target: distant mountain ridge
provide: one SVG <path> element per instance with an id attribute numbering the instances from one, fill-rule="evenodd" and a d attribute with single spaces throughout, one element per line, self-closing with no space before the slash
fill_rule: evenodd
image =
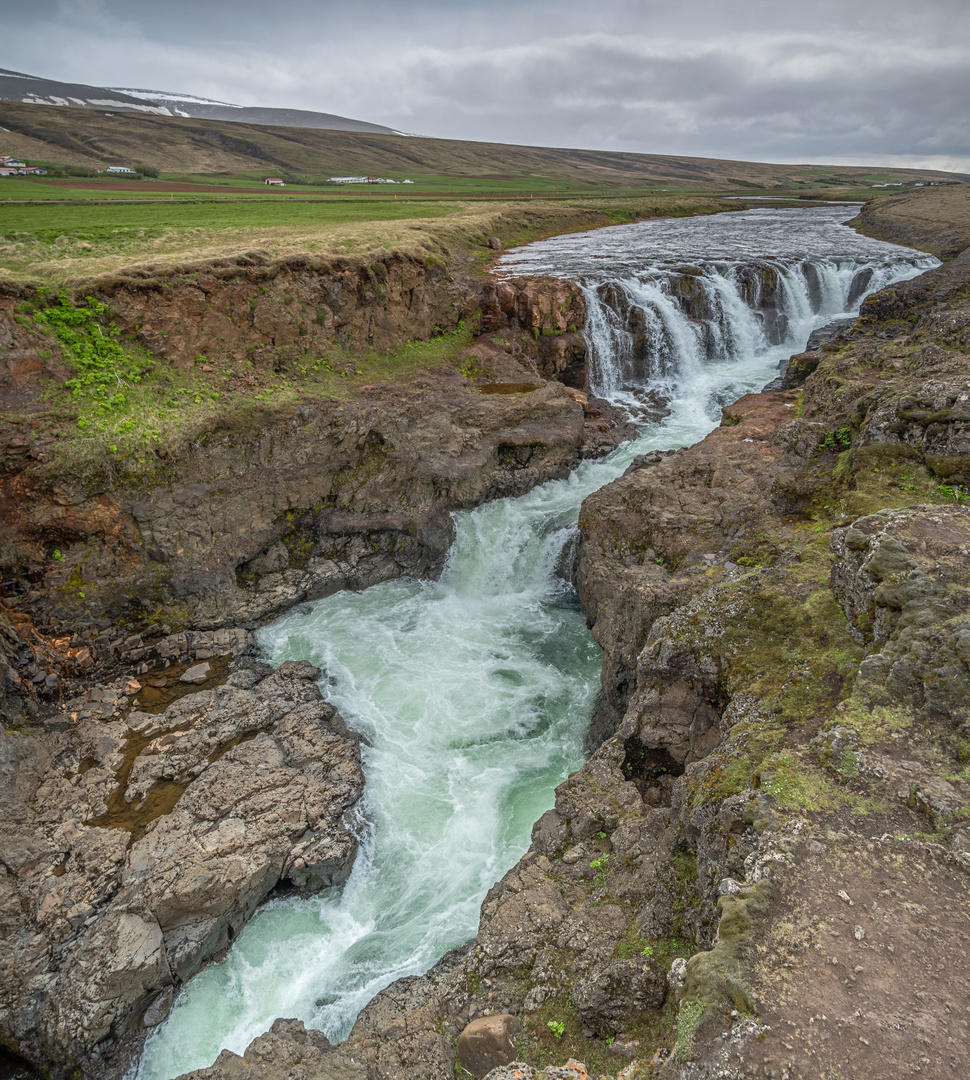
<path id="1" fill-rule="evenodd" d="M 114 108 L 160 115 L 174 115 L 168 109 L 108 88 L 62 82 L 0 68 L 0 99 L 27 103 L 103 109 Z"/>
<path id="2" fill-rule="evenodd" d="M 364 131 L 385 134 L 405 134 L 389 127 L 330 114 L 306 110 L 243 106 L 187 95 L 152 90 L 111 88 L 112 92 L 132 97 L 169 110 L 170 115 L 268 125 L 335 130 Z"/>
<path id="3" fill-rule="evenodd" d="M 161 116 L 174 116 L 315 129 L 367 132 L 383 134 L 403 134 L 385 126 L 326 113 L 296 109 L 281 109 L 243 106 L 185 94 L 154 90 L 101 87 L 63 82 L 0 68 L 0 100 L 37 104 L 144 113 Z"/>

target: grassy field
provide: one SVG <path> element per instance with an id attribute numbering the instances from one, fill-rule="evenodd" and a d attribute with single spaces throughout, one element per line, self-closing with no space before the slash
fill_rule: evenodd
<path id="1" fill-rule="evenodd" d="M 719 199 L 667 195 L 636 199 L 490 200 L 486 203 L 465 201 L 350 198 L 316 202 L 184 202 L 133 204 L 0 204 L 0 278 L 70 286 L 104 275 L 151 266 L 153 273 L 164 274 L 169 267 L 258 250 L 271 259 L 299 253 L 320 257 L 363 256 L 384 250 L 443 260 L 459 250 L 484 265 L 494 254 L 485 244 L 489 236 L 498 236 L 507 248 L 539 237 L 653 216 L 713 212 L 733 207 Z"/>
<path id="2" fill-rule="evenodd" d="M 611 196 L 624 189 L 566 182 L 552 178 L 529 176 L 471 178 L 442 175 L 415 175 L 405 178 L 384 177 L 395 180 L 394 184 L 330 183 L 323 179 L 291 179 L 282 187 L 267 187 L 264 176 L 171 174 L 155 179 L 116 178 L 112 177 L 72 178 L 59 176 L 46 178 L 18 177 L 0 178 L 0 201 L 120 198 L 157 199 L 196 197 L 260 197 L 268 199 L 372 197 L 383 198 L 446 195 L 468 198 L 591 195 L 599 194 Z M 661 189 L 641 186 L 629 186 L 629 192 L 649 193 Z M 59 173 L 55 163 L 46 163 L 53 173 Z M 276 175 L 271 169 L 265 175 Z"/>
<path id="3" fill-rule="evenodd" d="M 289 181 L 284 187 L 267 187 L 264 181 L 244 176 L 189 176 L 177 174 L 156 180 L 126 181 L 109 178 L 52 181 L 30 178 L 0 178 L 0 206 L 25 202 L 100 201 L 231 201 L 256 199 L 277 202 L 315 200 L 373 199 L 390 201 L 420 197 L 448 197 L 469 200 L 504 198 L 636 197 L 657 194 L 708 194 L 709 190 L 685 185 L 612 187 L 574 184 L 549 178 L 529 176 L 483 179 L 448 176 L 421 176 L 411 183 L 377 184 L 360 183 L 336 184 Z M 739 189 L 725 186 L 723 192 L 737 194 Z"/>
<path id="4" fill-rule="evenodd" d="M 141 205 L 106 205 L 95 203 L 60 206 L 28 205 L 0 206 L 0 233 L 7 236 L 17 233 L 29 234 L 40 240 L 49 240 L 64 235 L 90 240 L 107 239 L 121 230 L 140 230 L 146 235 L 156 235 L 167 229 L 195 229 L 201 227 L 210 230 L 335 225 L 370 220 L 396 220 L 406 218 L 435 217 L 456 209 L 448 204 L 396 201 L 375 202 L 359 199 L 334 202 L 281 204 L 270 201 L 194 203 L 182 200 L 169 207 L 166 203 Z"/>

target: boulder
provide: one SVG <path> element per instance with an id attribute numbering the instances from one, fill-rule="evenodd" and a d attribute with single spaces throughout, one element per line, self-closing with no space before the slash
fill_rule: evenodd
<path id="1" fill-rule="evenodd" d="M 509 1013 L 495 1016 L 484 1017 L 473 1021 L 464 1029 L 458 1039 L 457 1050 L 459 1062 L 464 1069 L 476 1076 L 483 1077 L 497 1067 L 508 1065 L 515 1060 L 517 1052 L 511 1037 L 522 1030 L 523 1023 Z"/>

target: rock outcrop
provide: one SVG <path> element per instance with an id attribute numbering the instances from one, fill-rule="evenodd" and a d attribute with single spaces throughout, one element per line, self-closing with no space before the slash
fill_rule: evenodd
<path id="1" fill-rule="evenodd" d="M 223 1050 L 212 1067 L 185 1074 L 193 1080 L 213 1080 L 217 1077 L 226 1077 L 235 1080 L 251 1080 L 256 1075 L 266 1080 L 370 1080 L 370 1071 L 340 1047 L 333 1047 L 322 1032 L 306 1029 L 301 1021 L 281 1018 L 276 1020 L 269 1031 L 252 1042 L 242 1057 Z"/>
<path id="2" fill-rule="evenodd" d="M 141 711 L 141 684 L 129 679 L 93 702 L 74 701 L 36 728 L 0 734 L 4 828 L 0 846 L 3 930 L 0 957 L 0 1039 L 56 1076 L 73 1066 L 87 1071 L 119 1067 L 106 1062 L 164 1018 L 179 986 L 228 943 L 279 881 L 308 892 L 346 879 L 352 866 L 357 843 L 344 821 L 344 812 L 359 799 L 363 788 L 358 741 L 348 734 L 314 683 L 321 673 L 306 662 L 284 664 L 275 671 L 252 658 L 248 633 L 232 634 L 238 658 L 224 658 L 225 674 L 211 685 L 176 699 L 162 711 Z"/>
<path id="3" fill-rule="evenodd" d="M 588 388 L 588 350 L 582 331 L 585 322 L 586 308 L 582 292 L 575 284 L 561 279 L 540 277 L 524 279 L 519 278 L 499 280 L 486 294 L 482 303 L 481 327 L 484 335 L 500 334 L 501 346 L 533 366 L 539 375 L 581 390 Z"/>
<path id="4" fill-rule="evenodd" d="M 235 625 L 256 626 L 297 602 L 403 575 L 432 576 L 441 568 L 453 535 L 449 512 L 525 491 L 545 480 L 564 475 L 577 463 L 584 432 L 584 409 L 556 382 L 526 393 L 482 395 L 455 373 L 453 381 L 429 379 L 427 391 L 380 395 L 357 403 L 318 402 L 255 414 L 244 424 L 228 420 L 202 433 L 174 466 L 174 476 L 146 493 L 117 486 L 108 475 L 94 485 L 61 477 L 49 491 L 35 474 L 22 472 L 7 478 L 8 569 L 25 587 L 16 606 L 36 616 L 77 626 L 87 616 L 141 625 L 149 615 L 162 624 L 178 621 L 199 628 Z M 52 564 L 44 551 L 55 544 L 61 560 Z"/>
<path id="5" fill-rule="evenodd" d="M 633 691 L 635 665 L 652 623 L 682 604 L 694 587 L 694 573 L 745 557 L 746 550 L 757 551 L 760 522 L 777 504 L 778 497 L 770 482 L 782 483 L 786 470 L 776 432 L 791 419 L 795 404 L 794 394 L 781 392 L 747 395 L 724 410 L 725 422 L 698 445 L 674 454 L 648 455 L 634 464 L 624 477 L 589 497 L 582 508 L 583 558 L 577 587 L 595 638 L 604 649 L 603 690 L 609 704 L 622 714 Z"/>
<path id="6" fill-rule="evenodd" d="M 457 1055 L 460 1066 L 475 1077 L 483 1077 L 494 1069 L 511 1064 L 515 1060 L 516 1052 L 512 1037 L 522 1029 L 521 1021 L 509 1014 L 479 1018 L 467 1026 L 458 1038 Z"/>

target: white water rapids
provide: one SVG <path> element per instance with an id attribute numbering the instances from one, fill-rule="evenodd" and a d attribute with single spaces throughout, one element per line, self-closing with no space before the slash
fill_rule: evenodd
<path id="1" fill-rule="evenodd" d="M 600 657 L 573 592 L 556 574 L 557 558 L 572 534 L 583 497 L 620 475 L 634 456 L 648 450 L 686 445 L 701 439 L 719 420 L 721 405 L 760 387 L 777 373 L 778 361 L 803 347 L 809 332 L 861 302 L 859 273 L 872 270 L 865 292 L 937 264 L 931 257 L 862 238 L 840 224 L 852 211 L 825 209 L 761 210 L 618 227 L 541 242 L 504 256 L 508 272 L 553 274 L 582 281 L 590 309 L 586 331 L 593 355 L 593 389 L 613 400 L 635 402 L 637 386 L 659 387 L 670 400 L 670 415 L 603 460 L 584 462 L 569 478 L 456 516 L 457 539 L 439 582 L 400 580 L 302 605 L 259 633 L 260 645 L 273 663 L 306 658 L 326 670 L 322 692 L 372 745 L 363 749 L 367 792 L 357 814 L 362 849 L 349 882 L 308 899 L 283 897 L 261 907 L 221 962 L 210 964 L 184 988 L 168 1020 L 150 1035 L 138 1071 L 138 1080 L 165 1080 L 211 1063 L 223 1047 L 240 1053 L 279 1016 L 297 1017 L 336 1040 L 346 1037 L 359 1010 L 390 981 L 427 970 L 444 952 L 473 938 L 484 893 L 527 850 L 532 823 L 552 805 L 554 787 L 582 762 L 581 742 L 598 687 Z M 739 267 L 755 262 L 774 266 L 781 278 L 786 327 L 773 345 L 770 328 L 738 295 Z M 672 265 L 695 264 L 719 314 L 705 326 L 689 320 L 665 287 Z M 621 294 L 647 327 L 648 353 L 635 358 L 623 319 L 604 300 Z"/>

